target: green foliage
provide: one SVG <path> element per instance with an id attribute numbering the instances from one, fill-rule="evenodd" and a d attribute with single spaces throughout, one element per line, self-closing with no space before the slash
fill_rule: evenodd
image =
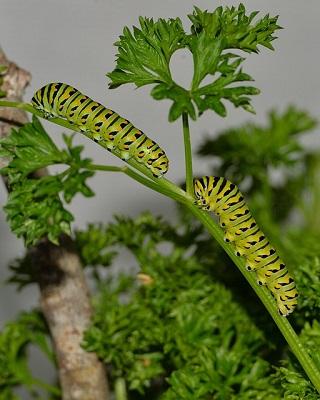
<path id="1" fill-rule="evenodd" d="M 129 391 L 145 393 L 138 398 L 154 398 L 155 386 L 161 384 L 161 399 L 208 399 L 212 397 L 219 399 L 314 399 L 318 396 L 293 356 L 273 375 L 273 368 L 267 360 L 272 357 L 272 342 L 274 331 L 267 342 L 256 327 L 254 321 L 259 322 L 259 318 L 249 319 L 243 308 L 232 299 L 229 291 L 216 282 L 220 274 L 209 269 L 224 268 L 224 262 L 216 248 L 212 248 L 210 263 L 208 254 L 201 254 L 201 247 L 204 242 L 204 233 L 183 213 L 182 224 L 175 227 L 149 214 L 143 214 L 136 219 L 117 217 L 115 222 L 105 227 L 91 225 L 89 230 L 93 235 L 78 231 L 77 236 L 80 241 L 79 249 L 84 249 L 81 242 L 86 237 L 86 251 L 96 249 L 103 262 L 105 254 L 122 245 L 132 252 L 139 266 L 139 273 L 136 279 L 126 276 L 105 280 L 99 279 L 101 292 L 96 301 L 94 323 L 85 336 L 85 349 L 95 351 L 111 368 L 112 378 L 125 377 Z M 299 242 L 300 246 L 295 244 L 299 239 L 297 234 L 289 237 L 285 251 L 289 254 L 292 246 L 295 250 L 290 254 L 293 259 L 299 254 L 296 263 L 300 265 L 309 255 L 311 263 L 296 270 L 296 279 L 300 295 L 298 308 L 293 315 L 300 324 L 307 317 L 317 317 L 319 311 L 316 304 L 319 291 L 317 274 L 318 264 L 311 262 L 317 251 L 315 236 Z M 300 338 L 319 366 L 317 354 L 319 331 L 319 323 L 305 324 Z M 286 349 L 280 340 L 277 345 L 276 363 L 282 362 Z M 265 316 L 260 322 L 265 332 L 270 332 L 270 320 Z M 242 290 L 237 300 L 246 304 L 246 291 Z M 228 282 L 234 289 L 240 285 L 239 278 Z M 255 312 L 249 292 L 249 307 Z M 230 274 L 234 276 L 234 269 L 229 264 Z M 165 391 L 164 380 L 170 385 Z"/>
<path id="2" fill-rule="evenodd" d="M 283 387 L 285 399 L 293 400 L 298 399 L 302 399 L 315 400 L 319 398 L 319 394 L 312 385 L 308 379 L 306 379 L 305 375 L 298 364 L 295 358 L 291 356 L 287 362 L 283 363 L 287 366 L 278 368 L 274 376 L 275 383 L 279 384 Z M 319 347 L 320 345 L 320 323 L 315 319 L 312 323 L 306 323 L 301 333 L 300 337 L 303 344 L 315 362 L 317 367 L 320 367 Z"/>
<path id="3" fill-rule="evenodd" d="M 134 26 L 132 33 L 126 26 L 124 29 L 119 41 L 114 44 L 118 47 L 119 54 L 117 56 L 117 67 L 112 73 L 108 74 L 112 81 L 109 88 L 114 88 L 126 83 L 133 83 L 138 87 L 149 84 L 154 84 L 160 82 L 170 82 L 172 80 L 169 68 L 169 64 L 172 54 L 177 50 L 182 47 L 185 35 L 180 18 L 166 20 L 160 19 L 156 22 L 151 18 L 147 18 L 139 17 L 140 29 Z"/>
<path id="4" fill-rule="evenodd" d="M 300 295 L 299 300 L 299 307 L 295 317 L 298 323 L 302 326 L 307 321 L 312 321 L 313 319 L 317 319 L 320 311 L 320 278 L 318 273 L 320 265 L 319 233 L 314 233 L 303 230 L 296 229 L 289 231 L 287 239 L 283 244 L 283 248 L 288 262 L 294 269 Z"/>
<path id="5" fill-rule="evenodd" d="M 77 193 L 81 193 L 85 196 L 92 196 L 93 193 L 85 181 L 94 174 L 86 168 L 90 165 L 90 160 L 81 158 L 82 146 L 72 146 L 72 137 L 64 135 L 64 140 L 67 146 L 66 150 L 59 150 L 47 134 L 38 120 L 34 118 L 32 123 L 28 123 L 18 129 L 13 129 L 10 136 L 0 141 L 0 156 L 8 158 L 8 165 L 2 169 L 1 173 L 7 177 L 10 190 L 7 204 L 4 208 L 12 231 L 19 237 L 23 237 L 27 246 L 34 244 L 40 239 L 46 236 L 53 242 L 57 244 L 59 236 L 63 233 L 70 234 L 70 224 L 73 219 L 72 214 L 64 208 L 62 197 L 66 203 L 70 203 L 73 198 Z M 31 175 L 34 171 L 55 164 L 66 164 L 70 167 L 60 174 L 36 178 Z"/>
<path id="6" fill-rule="evenodd" d="M 86 244 L 87 249 L 91 246 L 103 254 L 110 251 L 109 246 L 123 246 L 132 252 L 139 265 L 140 273 L 135 281 L 127 277 L 122 277 L 118 280 L 107 280 L 101 285 L 103 289 L 97 301 L 94 322 L 85 337 L 85 348 L 96 352 L 106 363 L 111 364 L 113 378 L 123 376 L 127 380 L 129 389 L 144 392 L 155 380 L 167 377 L 171 388 L 163 398 L 200 399 L 215 395 L 215 398 L 228 399 L 231 394 L 240 394 L 249 399 L 259 398 L 260 393 L 269 393 L 277 398 L 277 390 L 272 387 L 266 389 L 270 383 L 267 376 L 270 366 L 258 356 L 263 344 L 266 352 L 267 347 L 262 335 L 239 305 L 235 303 L 226 289 L 213 281 L 209 270 L 200 265 L 194 258 L 186 255 L 186 250 L 176 244 L 184 240 L 185 230 L 171 226 L 163 221 L 148 214 L 143 214 L 135 220 L 128 218 L 117 218 L 116 222 L 106 227 L 96 226 L 94 238 L 98 238 L 99 246 L 95 248 L 94 239 Z M 103 234 L 106 238 L 104 252 L 101 246 Z M 83 239 L 82 233 L 78 233 L 77 238 Z M 100 236 L 96 235 L 100 229 Z M 202 393 L 198 398 L 198 391 Z"/>
<path id="7" fill-rule="evenodd" d="M 278 400 L 282 399 L 281 393 L 276 387 L 272 386 L 269 376 L 270 368 L 268 364 L 259 358 L 255 363 L 242 363 L 238 358 L 240 354 L 228 349 L 219 349 L 216 355 L 209 352 L 203 354 L 199 354 L 197 365 L 187 366 L 173 373 L 169 379 L 171 387 L 162 398 L 165 400 L 190 400 L 199 399 L 203 400 L 212 398 L 221 400 L 225 399 L 258 400 Z M 236 392 L 232 390 L 233 386 L 239 388 Z M 214 393 L 214 397 L 210 396 Z"/>
<path id="8" fill-rule="evenodd" d="M 150 240 L 146 240 L 146 235 L 150 236 L 151 246 L 154 241 L 158 241 L 166 235 L 174 235 L 174 230 L 167 224 L 159 218 L 155 218 L 149 213 L 143 213 L 134 220 L 123 216 L 115 216 L 116 223 L 112 223 L 107 226 L 90 224 L 86 231 L 76 231 L 76 244 L 84 265 L 99 266 L 97 265 L 109 266 L 114 257 L 117 253 L 114 248 L 118 244 L 124 244 L 138 255 L 143 243 L 143 247 L 147 252 Z M 114 249 L 109 250 L 110 246 Z"/>
<path id="9" fill-rule="evenodd" d="M 12 275 L 7 279 L 7 283 L 11 283 L 16 285 L 18 291 L 31 284 L 38 282 L 37 277 L 37 271 L 29 253 L 26 253 L 23 257 L 17 258 L 9 263 L 9 269 Z"/>
<path id="10" fill-rule="evenodd" d="M 318 350 L 320 345 L 320 325 L 318 321 L 319 320 L 313 320 L 312 323 L 306 322 L 306 323 L 301 333 L 301 339 L 303 343 L 306 347 L 308 351 L 311 355 L 317 367 L 320 368 L 320 355 Z M 294 360 L 293 358 L 293 362 L 297 362 Z"/>
<path id="11" fill-rule="evenodd" d="M 93 267 L 98 266 L 108 266 L 112 263 L 113 257 L 117 254 L 113 251 L 106 251 L 106 247 L 107 248 L 113 244 L 113 239 L 111 235 L 104 231 L 102 225 L 98 225 L 90 224 L 86 231 L 75 231 L 76 237 L 77 250 L 81 257 L 83 265 L 89 265 Z"/>
<path id="12" fill-rule="evenodd" d="M 284 390 L 284 399 L 289 400 L 297 400 L 301 399 L 305 400 L 316 400 L 319 398 L 319 394 L 315 390 L 311 383 L 300 373 L 290 370 L 284 367 L 279 367 L 275 376 L 274 374 L 275 382 L 279 385 L 281 385 Z"/>
<path id="13" fill-rule="evenodd" d="M 1 150 L 0 156 L 9 158 L 10 161 L 7 167 L 1 171 L 8 176 L 9 184 L 13 184 L 38 169 L 57 163 L 63 163 L 67 158 L 66 152 L 61 152 L 46 133 L 39 121 L 35 116 L 33 122 L 25 124 L 25 125 L 18 129 L 12 129 L 11 135 L 0 140 Z"/>
<path id="14" fill-rule="evenodd" d="M 198 151 L 199 155 L 209 158 L 218 158 L 221 164 L 217 172 L 219 175 L 226 176 L 234 181 L 241 182 L 248 176 L 252 177 L 252 185 L 255 185 L 262 181 L 268 173 L 269 167 L 286 167 L 293 168 L 304 156 L 304 150 L 299 141 L 300 135 L 305 133 L 316 127 L 316 120 L 307 113 L 290 105 L 285 111 L 281 113 L 274 110 L 268 114 L 268 121 L 265 127 L 255 123 L 247 123 L 240 127 L 228 129 L 218 134 L 217 138 L 204 140 Z"/>
<path id="15" fill-rule="evenodd" d="M 276 30 L 281 28 L 276 24 L 278 17 L 270 18 L 268 14 L 263 18 L 255 23 L 252 22 L 259 12 L 255 11 L 247 16 L 244 5 L 240 4 L 237 8 L 233 6 L 224 8 L 220 5 L 214 12 L 202 11 L 196 6 L 194 12 L 189 17 L 193 24 L 191 29 L 193 33 L 198 35 L 204 32 L 210 37 L 216 39 L 220 36 L 223 36 L 224 43 L 225 48 L 241 49 L 249 53 L 254 52 L 258 52 L 258 46 L 264 46 L 273 50 L 271 43 L 275 38 L 272 33 Z"/>
<path id="16" fill-rule="evenodd" d="M 7 323 L 4 328 L 0 333 L 0 400 L 18 399 L 14 393 L 14 389 L 22 385 L 33 395 L 37 395 L 39 389 L 45 390 L 50 394 L 55 396 L 60 394 L 58 387 L 45 384 L 33 376 L 28 365 L 28 359 L 27 350 L 30 345 L 36 346 L 46 355 L 48 359 L 54 362 L 54 356 L 48 342 L 48 333 L 47 328 L 41 314 L 37 311 L 33 311 L 28 313 L 21 313 L 16 321 Z"/>
<path id="17" fill-rule="evenodd" d="M 290 105 L 284 112 L 271 111 L 268 115 L 268 121 L 265 126 L 255 123 L 247 123 L 240 127 L 228 129 L 222 132 L 214 139 L 205 139 L 198 151 L 200 155 L 219 163 L 214 169 L 213 175 L 226 177 L 239 185 L 244 181 L 246 197 L 250 199 L 250 205 L 260 223 L 270 228 L 268 234 L 275 234 L 278 224 L 274 221 L 283 221 L 287 219 L 294 207 L 301 209 L 304 214 L 309 207 L 304 202 L 306 192 L 314 192 L 317 182 L 311 182 L 311 174 L 318 166 L 315 149 L 311 152 L 306 150 L 301 144 L 301 136 L 305 134 L 316 127 L 317 121 L 308 113 Z M 282 176 L 281 181 L 275 183 L 272 175 L 276 171 Z M 310 216 L 310 222 L 315 217 Z M 314 198 L 313 204 L 318 199 Z"/>
<path id="18" fill-rule="evenodd" d="M 47 236 L 53 243 L 58 243 L 58 239 L 61 233 L 70 234 L 70 224 L 73 219 L 72 214 L 64 208 L 58 194 L 62 189 L 64 184 L 56 177 L 43 177 L 40 182 L 36 179 L 29 179 L 14 186 L 14 190 L 10 192 L 7 205 L 4 208 L 12 231 L 19 237 L 23 237 L 27 246 L 34 244 L 41 238 Z"/>
<path id="19" fill-rule="evenodd" d="M 277 24 L 277 17 L 272 18 L 267 15 L 256 22 L 252 21 L 258 13 L 254 12 L 247 16 L 244 5 L 240 4 L 238 8 L 232 7 L 218 7 L 213 12 L 203 11 L 195 7 L 193 14 L 188 16 L 192 23 L 190 34 L 186 33 L 179 18 L 166 20 L 160 19 L 155 22 L 151 19 L 140 17 L 140 28 L 133 26 L 133 33 L 125 26 L 123 33 L 115 44 L 118 48 L 117 65 L 113 72 L 107 74 L 111 81 L 109 87 L 114 88 L 127 83 L 133 83 L 138 87 L 149 84 L 155 85 L 151 94 L 156 100 L 169 99 L 173 102 L 169 114 L 169 120 L 174 121 L 186 112 L 192 119 L 196 119 L 196 109 L 199 116 L 206 110 L 212 110 L 224 117 L 227 113 L 223 100 L 228 100 L 236 107 L 241 107 L 247 111 L 254 112 L 251 102 L 251 96 L 260 93 L 257 88 L 241 83 L 252 81 L 252 77 L 242 71 L 241 66 L 245 58 L 228 51 L 236 49 L 247 53 L 258 52 L 258 46 L 264 46 L 273 50 L 271 43 L 275 38 L 272 34 L 280 28 Z M 170 60 L 175 51 L 182 48 L 188 48 L 192 54 L 194 63 L 194 73 L 190 90 L 185 89 L 173 81 L 169 66 Z M 213 82 L 201 86 L 202 82 L 207 77 L 213 77 Z"/>

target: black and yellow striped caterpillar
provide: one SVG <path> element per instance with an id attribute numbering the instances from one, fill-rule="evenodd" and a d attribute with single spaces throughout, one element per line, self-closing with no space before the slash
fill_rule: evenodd
<path id="1" fill-rule="evenodd" d="M 287 268 L 265 236 L 258 226 L 244 200 L 243 196 L 236 185 L 222 177 L 210 177 L 206 176 L 199 179 L 194 179 L 195 194 L 197 199 L 196 203 L 201 209 L 212 211 L 219 217 L 219 221 L 225 232 L 225 241 L 234 243 L 237 255 L 245 257 L 246 261 L 246 269 L 257 272 L 258 282 L 261 285 L 266 285 L 273 295 L 276 300 L 280 315 L 286 316 L 293 311 L 297 303 L 298 294 L 296 288 L 294 280 L 289 274 Z"/>
<path id="2" fill-rule="evenodd" d="M 132 157 L 149 168 L 155 177 L 160 177 L 168 171 L 168 159 L 163 149 L 160 148 L 158 144 L 149 138 L 141 131 L 133 126 L 130 122 L 113 111 L 94 101 L 70 85 L 62 83 L 49 83 L 37 91 L 32 98 L 32 105 L 37 109 L 43 112 L 46 118 L 61 117 L 72 123 L 78 129 L 91 139 L 126 161 Z"/>

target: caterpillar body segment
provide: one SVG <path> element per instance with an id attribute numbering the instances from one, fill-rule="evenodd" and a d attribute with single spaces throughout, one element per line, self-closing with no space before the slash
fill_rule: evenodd
<path id="1" fill-rule="evenodd" d="M 126 161 L 132 157 L 140 163 L 145 165 L 152 172 L 155 177 L 160 177 L 168 171 L 168 167 L 169 161 L 163 149 L 155 142 L 138 129 L 133 126 L 131 122 L 120 116 L 115 112 L 94 101 L 70 85 L 62 83 L 49 83 L 37 91 L 34 95 L 31 102 L 34 107 L 42 112 L 45 118 L 59 117 L 67 120 L 75 126 L 75 130 L 79 130 L 87 136 L 108 150 L 114 153 Z"/>
<path id="2" fill-rule="evenodd" d="M 222 177 L 205 176 L 199 179 L 194 180 L 196 203 L 201 209 L 214 212 L 219 218 L 219 222 L 225 232 L 225 241 L 234 243 L 236 255 L 246 258 L 246 268 L 250 271 L 256 271 L 258 284 L 267 286 L 272 293 L 277 303 L 279 313 L 283 316 L 289 315 L 294 309 L 297 303 L 297 299 L 298 295 L 295 284 L 286 267 L 274 248 L 260 229 L 251 214 L 242 194 L 236 185 Z"/>

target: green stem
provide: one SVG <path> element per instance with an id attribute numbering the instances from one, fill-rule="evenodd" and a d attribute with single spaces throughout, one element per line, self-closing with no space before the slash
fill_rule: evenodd
<path id="1" fill-rule="evenodd" d="M 192 154 L 191 145 L 190 134 L 188 118 L 188 115 L 185 111 L 182 115 L 183 131 L 184 143 L 185 155 L 185 159 L 186 181 L 186 191 L 192 198 L 194 194 L 193 184 L 193 180 L 192 159 Z"/>
<path id="2" fill-rule="evenodd" d="M 122 378 L 117 378 L 115 382 L 115 399 L 118 400 L 127 400 L 127 396 L 125 380 Z"/>
<path id="3" fill-rule="evenodd" d="M 123 172 L 123 167 L 114 166 L 106 165 L 92 164 L 86 167 L 86 168 L 90 170 L 98 171 L 115 172 Z"/>
<path id="4" fill-rule="evenodd" d="M 190 175 L 192 178 L 192 169 L 191 164 L 187 164 L 187 151 L 186 154 L 186 167 L 188 166 L 187 182 L 188 192 L 186 193 L 172 182 L 164 178 L 155 178 L 149 170 L 132 158 L 127 162 L 141 173 L 138 173 L 126 166 L 124 167 L 93 165 L 92 169 L 118 172 L 122 172 L 142 184 L 155 191 L 186 205 L 197 219 L 203 224 L 211 235 L 222 247 L 230 257 L 245 277 L 265 306 L 285 338 L 309 378 L 320 394 L 320 373 L 292 328 L 287 318 L 280 316 L 277 309 L 276 303 L 267 288 L 257 285 L 255 274 L 246 270 L 245 267 L 244 259 L 236 256 L 232 245 L 224 242 L 222 230 L 209 214 L 201 210 L 195 206 L 190 186 Z M 7 106 L 20 108 L 39 116 L 43 117 L 42 113 L 37 111 L 29 104 L 0 101 L 0 106 Z M 51 121 L 65 127 L 75 130 L 76 127 L 64 120 L 59 118 L 52 118 Z M 189 134 L 187 124 L 184 123 L 184 136 L 188 138 Z M 126 400 L 126 397 L 119 396 L 116 400 Z M 191 163 L 191 155 L 188 150 L 188 158 Z M 124 384 L 120 381 L 119 386 Z M 122 396 L 126 396 L 125 392 Z"/>
<path id="5" fill-rule="evenodd" d="M 157 178 L 157 181 L 154 181 L 136 172 L 127 166 L 121 167 L 92 164 L 86 168 L 97 171 L 120 172 L 126 174 L 126 175 L 147 187 L 155 191 L 173 199 L 177 201 L 184 202 L 184 193 L 181 189 L 174 186 L 174 188 L 179 190 L 173 191 L 171 187 L 171 182 L 166 181 L 162 178 L 162 179 Z"/>

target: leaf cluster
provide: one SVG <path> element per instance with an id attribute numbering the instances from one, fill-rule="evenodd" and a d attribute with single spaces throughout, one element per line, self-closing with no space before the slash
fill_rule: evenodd
<path id="1" fill-rule="evenodd" d="M 0 156 L 8 159 L 8 165 L 1 169 L 1 173 L 6 177 L 10 190 L 7 203 L 4 208 L 12 231 L 19 237 L 23 237 L 27 246 L 34 244 L 44 236 L 56 244 L 61 233 L 70 234 L 70 224 L 73 219 L 72 215 L 64 206 L 64 202 L 69 203 L 77 193 L 81 193 L 85 196 L 92 196 L 94 192 L 86 185 L 86 180 L 92 176 L 93 172 L 87 169 L 90 164 L 90 159 L 81 159 L 82 146 L 72 146 L 72 137 L 64 135 L 64 140 L 67 146 L 65 150 L 59 150 L 44 130 L 38 119 L 34 118 L 32 123 L 28 123 L 18 129 L 13 129 L 11 135 L 0 141 Z M 50 176 L 44 174 L 40 177 L 33 176 L 33 172 L 53 164 L 65 164 L 69 167 L 62 173 Z"/>
<path id="2" fill-rule="evenodd" d="M 299 140 L 302 134 L 304 134 L 315 128 L 317 124 L 316 120 L 307 112 L 300 110 L 293 106 L 290 106 L 282 112 L 274 110 L 268 113 L 268 120 L 265 126 L 255 123 L 247 123 L 242 126 L 225 130 L 219 133 L 216 138 L 206 138 L 198 149 L 198 154 L 209 159 L 218 159 L 220 163 L 217 174 L 227 176 L 231 179 L 239 182 L 243 181 L 248 176 L 252 177 L 252 186 L 261 182 L 268 173 L 270 167 L 278 168 L 283 167 L 293 168 L 299 161 L 304 160 L 305 151 Z"/>
<path id="3" fill-rule="evenodd" d="M 39 389 L 44 390 L 53 397 L 57 396 L 61 393 L 58 388 L 54 386 L 46 384 L 34 377 L 28 364 L 28 356 L 27 351 L 30 346 L 33 345 L 40 349 L 51 362 L 54 362 L 54 355 L 48 341 L 48 329 L 41 314 L 37 311 L 30 312 L 22 312 L 14 322 L 8 322 L 0 333 L 0 400 L 13 400 L 18 399 L 14 392 L 17 387 L 24 386 L 34 398 L 39 398 L 40 394 Z"/>
<path id="4" fill-rule="evenodd" d="M 117 216 L 113 223 L 106 225 L 91 225 L 87 231 L 76 232 L 76 239 L 82 260 L 93 267 L 115 265 L 115 255 L 125 249 L 131 252 L 139 269 L 132 275 L 115 275 L 106 279 L 97 274 L 99 294 L 95 301 L 95 311 L 93 325 L 86 333 L 84 345 L 87 350 L 96 352 L 108 366 L 112 382 L 119 377 L 124 377 L 131 394 L 141 392 L 141 398 L 154 398 L 155 386 L 161 394 L 160 399 L 207 399 L 213 396 L 218 399 L 270 399 L 316 397 L 313 389 L 293 357 L 273 374 L 270 358 L 274 357 L 271 340 L 267 341 L 256 326 L 256 321 L 231 297 L 231 292 L 216 281 L 216 276 L 210 269 L 224 267 L 224 262 L 212 248 L 211 265 L 203 264 L 198 249 L 204 234 L 188 218 L 182 219 L 184 225 L 174 226 L 145 212 L 135 219 Z M 311 320 L 319 313 L 312 303 L 317 297 L 317 264 L 311 270 L 312 258 L 306 274 L 303 267 L 296 277 L 301 299 L 295 316 L 298 323 L 305 324 L 305 316 Z M 317 348 L 316 338 L 318 334 L 311 329 L 318 326 L 312 321 L 304 327 L 301 338 L 305 334 L 305 342 L 311 353 Z M 316 239 L 309 239 L 305 245 L 301 245 L 310 256 L 316 255 Z M 277 346 L 277 362 L 283 358 L 285 349 L 281 341 Z M 268 332 L 269 319 L 265 317 L 263 331 Z M 297 251 L 291 254 L 294 259 L 298 253 L 293 237 L 290 241 Z M 300 252 L 297 264 L 303 258 Z M 239 286 L 239 280 L 234 285 Z"/>
<path id="5" fill-rule="evenodd" d="M 307 398 L 314 399 L 318 396 L 293 355 L 289 355 L 289 361 L 283 361 L 288 351 L 281 340 L 277 344 L 276 353 L 273 353 L 273 338 L 267 341 L 256 326 L 261 324 L 265 333 L 274 335 L 269 318 L 251 319 L 240 305 L 233 300 L 228 290 L 216 281 L 218 274 L 210 272 L 210 268 L 218 269 L 225 266 L 223 260 L 213 247 L 210 266 L 201 255 L 201 244 L 205 239 L 198 227 L 183 213 L 182 226 L 173 226 L 148 214 L 144 214 L 136 219 L 117 217 L 116 222 L 105 227 L 95 226 L 95 236 L 91 243 L 88 236 L 77 235 L 88 240 L 86 251 L 93 245 L 96 238 L 106 236 L 104 253 L 101 246 L 99 252 L 103 254 L 110 251 L 109 247 L 121 246 L 133 253 L 139 269 L 136 278 L 125 276 L 104 281 L 100 279 L 101 292 L 96 301 L 94 323 L 85 336 L 85 348 L 90 351 L 96 351 L 109 367 L 112 378 L 124 377 L 133 396 L 136 391 L 143 393 L 140 398 L 154 398 L 155 386 L 161 391 L 160 399 L 208 399 L 212 397 L 219 399 L 284 399 Z M 293 316 L 297 324 L 303 326 L 301 340 L 320 366 L 317 357 L 319 326 L 315 320 L 319 312 L 318 306 L 319 290 L 318 273 L 318 243 L 316 235 L 301 240 L 301 231 L 289 235 L 282 250 L 294 270 L 300 296 L 298 307 Z M 239 280 L 227 282 L 234 288 L 240 284 Z M 282 365 L 273 374 L 273 363 Z"/>
<path id="6" fill-rule="evenodd" d="M 86 334 L 84 345 L 87 350 L 96 352 L 108 366 L 112 382 L 119 377 L 124 377 L 131 394 L 141 392 L 141 398 L 154 398 L 156 386 L 162 399 L 207 399 L 213 397 L 220 399 L 265 399 L 300 398 L 309 395 L 314 397 L 314 391 L 296 362 L 285 364 L 274 374 L 269 358 L 274 356 L 270 339 L 266 340 L 257 327 L 256 323 L 232 297 L 231 292 L 216 281 L 216 275 L 210 269 L 225 268 L 224 262 L 213 248 L 211 263 L 201 264 L 205 258 L 200 257 L 200 245 L 204 239 L 203 232 L 184 215 L 183 225 L 174 226 L 145 212 L 135 219 L 117 216 L 114 222 L 107 225 L 90 225 L 88 230 L 76 232 L 76 239 L 81 256 L 85 263 L 95 267 L 113 265 L 117 262 L 114 256 L 125 249 L 131 252 L 139 269 L 130 276 L 115 275 L 106 279 L 97 273 L 99 294 L 95 301 L 95 311 L 93 324 Z M 304 286 L 314 291 L 312 298 L 316 299 L 317 288 L 312 286 L 312 281 L 316 281 L 316 264 L 310 272 L 309 281 L 305 280 Z M 298 322 L 304 320 L 303 313 L 313 308 L 311 302 L 304 307 L 299 299 L 298 309 L 295 313 Z M 302 279 L 297 275 L 298 288 L 303 302 L 309 297 L 301 286 Z M 277 347 L 277 362 L 282 359 L 285 349 L 281 341 Z M 269 319 L 265 317 L 263 331 L 268 332 Z M 309 254 L 312 247 L 310 238 L 304 252 Z M 232 284 L 238 287 L 240 278 Z M 235 271 L 230 264 L 231 276 Z M 310 342 L 313 332 L 307 335 Z"/>
<path id="7" fill-rule="evenodd" d="M 263 344 L 265 352 L 268 347 L 262 335 L 241 307 L 233 301 L 230 292 L 213 280 L 209 270 L 200 264 L 191 256 L 186 253 L 186 249 L 177 245 L 183 235 L 180 230 L 148 214 L 143 214 L 135 220 L 128 218 L 117 218 L 116 222 L 104 228 L 96 225 L 96 234 L 100 228 L 100 239 L 105 233 L 107 237 L 105 250 L 99 249 L 100 255 L 108 252 L 109 238 L 112 233 L 112 246 L 123 246 L 131 252 L 139 266 L 139 272 L 136 279 L 122 277 L 117 280 L 109 279 L 99 286 L 103 288 L 97 300 L 93 325 L 86 334 L 84 346 L 87 350 L 94 351 L 110 366 L 113 377 L 125 377 L 130 390 L 144 392 L 157 381 L 165 389 L 165 380 L 171 389 L 163 393 L 164 399 L 178 398 L 185 399 L 194 398 L 205 399 L 211 396 L 221 399 L 228 399 L 234 396 L 245 399 L 260 398 L 261 393 L 268 393 L 270 398 L 279 398 L 277 389 L 272 386 L 268 377 L 270 370 L 268 362 L 259 357 Z M 87 246 L 95 247 L 94 243 L 90 241 Z M 83 239 L 83 235 L 78 233 L 77 237 Z"/>
<path id="8" fill-rule="evenodd" d="M 317 121 L 308 113 L 293 106 L 290 106 L 282 112 L 273 110 L 268 115 L 268 120 L 265 126 L 255 123 L 247 123 L 240 127 L 228 129 L 219 133 L 217 137 L 204 139 L 197 153 L 209 160 L 213 160 L 218 166 L 214 167 L 213 175 L 224 176 L 241 186 L 244 181 L 245 191 L 250 199 L 250 206 L 259 218 L 263 225 L 272 225 L 276 221 L 285 221 L 289 216 L 294 207 L 302 209 L 305 214 L 307 206 L 304 202 L 307 192 L 312 198 L 318 183 L 311 179 L 318 167 L 319 152 L 315 149 L 311 151 L 305 149 L 301 142 L 302 136 L 314 129 L 317 125 Z M 274 172 L 282 178 L 274 181 Z"/>
<path id="9" fill-rule="evenodd" d="M 294 271 L 300 296 L 298 309 L 294 316 L 298 325 L 303 326 L 306 321 L 311 321 L 318 318 L 320 310 L 320 283 L 319 272 L 320 264 L 319 233 L 313 233 L 309 231 L 295 229 L 291 229 L 287 234 L 287 238 L 282 244 L 283 251 L 286 257 L 287 262 Z"/>
<path id="10" fill-rule="evenodd" d="M 89 224 L 88 228 L 84 231 L 75 231 L 77 249 L 82 259 L 83 265 L 94 267 L 103 266 L 109 266 L 113 261 L 115 256 L 119 254 L 119 246 L 126 246 L 139 257 L 146 253 L 150 247 L 150 252 L 154 245 L 154 243 L 164 239 L 164 237 L 174 235 L 175 233 L 174 229 L 160 218 L 153 217 L 150 213 L 146 212 L 134 219 L 123 216 L 114 216 L 115 222 L 111 223 L 106 226 L 93 224 Z M 142 242 L 143 244 L 143 251 L 141 252 Z"/>
<path id="11" fill-rule="evenodd" d="M 244 5 L 240 4 L 238 8 L 232 7 L 218 7 L 213 12 L 203 11 L 195 7 L 193 14 L 188 16 L 192 23 L 190 34 L 185 31 L 180 19 L 160 19 L 156 21 L 152 19 L 140 17 L 140 27 L 134 26 L 131 32 L 128 26 L 124 28 L 123 33 L 115 44 L 118 49 L 117 64 L 114 70 L 106 75 L 112 80 L 108 87 L 114 88 L 127 83 L 132 83 L 139 87 L 150 84 L 155 85 L 151 92 L 154 99 L 169 99 L 173 102 L 169 112 L 169 120 L 174 121 L 186 112 L 193 120 L 207 110 L 211 110 L 224 117 L 227 113 L 223 100 L 227 100 L 237 107 L 241 107 L 247 111 L 254 112 L 251 102 L 251 96 L 259 93 L 258 89 L 247 84 L 254 79 L 242 70 L 241 66 L 245 58 L 231 51 L 238 50 L 245 53 L 258 52 L 259 45 L 273 50 L 271 43 L 275 38 L 273 33 L 280 28 L 277 24 L 277 17 L 271 17 L 267 15 L 259 20 L 255 21 L 257 11 L 247 15 Z M 191 52 L 194 64 L 194 75 L 189 89 L 183 88 L 174 81 L 170 69 L 170 60 L 173 54 L 181 48 L 186 48 Z M 206 77 L 211 81 L 207 84 L 202 83 Z"/>
<path id="12" fill-rule="evenodd" d="M 291 354 L 289 359 L 282 363 L 285 365 L 276 369 L 276 373 L 274 375 L 274 383 L 282 386 L 284 393 L 284 398 L 289 400 L 302 399 L 315 400 L 319 398 L 319 394 L 315 389 L 308 379 L 306 379 L 305 375 L 297 361 Z M 320 323 L 315 319 L 312 323 L 306 322 L 300 335 L 301 341 L 308 351 L 310 356 L 312 357 L 317 367 L 320 368 L 320 359 L 318 350 L 320 345 Z"/>

